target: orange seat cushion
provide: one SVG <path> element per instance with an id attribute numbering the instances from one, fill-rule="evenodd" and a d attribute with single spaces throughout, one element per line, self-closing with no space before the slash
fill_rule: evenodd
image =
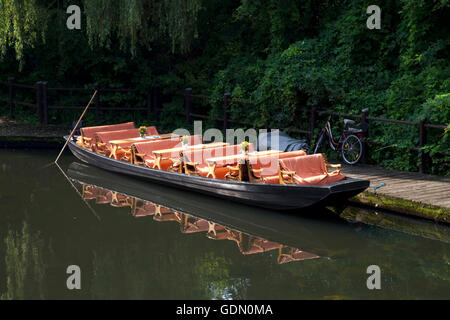
<path id="1" fill-rule="evenodd" d="M 155 126 L 149 126 L 151 127 L 147 127 L 147 131 L 146 135 L 149 136 L 155 135 L 159 135 L 159 134 Z"/>
<path id="2" fill-rule="evenodd" d="M 226 167 L 217 167 L 214 169 L 214 173 L 217 179 L 225 179 L 225 175 L 229 172 L 229 169 Z M 207 177 L 209 170 L 208 165 L 204 164 L 199 164 L 201 165 L 197 165 L 197 169 L 201 177 Z"/>
<path id="3" fill-rule="evenodd" d="M 222 146 L 214 148 L 201 149 L 197 150 L 188 150 L 184 152 L 184 155 L 188 161 L 197 163 L 196 167 L 200 175 L 201 176 L 205 177 L 208 175 L 209 169 L 206 159 L 233 155 L 237 155 L 241 153 L 240 145 L 229 145 L 227 146 Z M 230 165 L 235 164 L 238 160 L 228 160 L 224 161 L 217 162 L 214 171 L 214 173 L 217 179 L 225 179 L 225 176 L 229 171 L 226 165 Z M 249 143 L 249 152 L 254 152 L 254 145 Z"/>
<path id="4" fill-rule="evenodd" d="M 190 160 L 201 164 L 206 164 L 206 159 L 212 158 L 229 156 L 241 154 L 241 149 L 240 145 L 226 145 L 228 146 L 223 146 L 215 148 L 211 148 L 202 150 L 200 150 L 200 154 L 197 153 L 192 156 Z M 228 161 L 222 161 L 216 162 L 216 167 L 221 167 L 230 164 L 235 164 L 237 160 L 231 160 L 234 162 L 232 163 Z M 248 146 L 250 153 L 254 151 L 254 146 L 251 142 Z"/>
<path id="5" fill-rule="evenodd" d="M 177 137 L 175 138 L 159 140 L 155 140 L 143 142 L 137 142 L 133 144 L 138 154 L 145 154 L 144 159 L 146 162 L 154 160 L 153 150 L 154 151 L 158 150 L 167 149 L 181 147 L 180 139 Z M 189 145 L 193 145 L 202 143 L 202 137 L 199 135 L 195 135 L 193 136 L 189 136 L 189 142 L 188 140 Z M 161 161 L 162 168 L 166 166 Z M 169 167 L 167 167 L 163 170 L 165 170 Z"/>
<path id="6" fill-rule="evenodd" d="M 94 138 L 94 135 L 96 132 L 111 131 L 128 129 L 132 129 L 135 128 L 134 122 L 126 122 L 128 123 L 124 123 L 109 125 L 100 126 L 86 127 L 81 128 L 80 131 L 82 136 L 88 138 Z"/>
<path id="7" fill-rule="evenodd" d="M 295 171 L 294 179 L 296 184 L 309 185 L 325 185 L 342 180 L 346 177 L 340 173 L 340 170 L 336 170 L 330 173 L 327 171 L 325 159 L 322 154 L 314 154 L 310 155 L 288 158 L 279 160 L 282 168 L 288 171 Z"/>
<path id="8" fill-rule="evenodd" d="M 264 177 L 264 180 L 266 183 L 279 184 L 279 175 L 273 175 L 275 176 L 270 176 Z"/>
<path id="9" fill-rule="evenodd" d="M 258 177 L 262 176 L 263 178 L 267 178 L 273 176 L 278 175 L 278 160 L 298 156 L 305 156 L 306 152 L 302 150 L 287 152 L 283 152 L 265 155 L 258 155 L 249 157 L 249 162 L 252 169 L 256 169 L 258 170 L 262 169 L 261 175 L 258 172 L 253 174 Z"/>
<path id="10" fill-rule="evenodd" d="M 97 132 L 94 134 L 95 140 L 98 143 L 105 143 L 107 144 L 107 148 L 110 149 L 111 145 L 110 147 L 109 141 L 115 140 L 119 140 L 132 138 L 136 138 L 140 136 L 139 129 L 134 128 L 132 129 L 128 129 L 111 131 L 107 131 Z"/>
<path id="11" fill-rule="evenodd" d="M 160 162 L 161 171 L 162 170 L 168 170 L 168 168 L 172 166 L 173 163 L 172 162 L 170 159 L 162 159 Z M 153 159 L 145 159 L 145 165 L 150 168 L 154 168 L 155 160 Z M 157 169 L 156 167 L 155 169 Z"/>
<path id="12" fill-rule="evenodd" d="M 188 161 L 194 162 L 199 164 L 206 163 L 206 159 L 218 157 L 227 156 L 238 154 L 240 154 L 240 147 L 236 145 L 229 145 L 225 146 L 222 146 L 210 148 L 187 150 L 183 152 Z"/>

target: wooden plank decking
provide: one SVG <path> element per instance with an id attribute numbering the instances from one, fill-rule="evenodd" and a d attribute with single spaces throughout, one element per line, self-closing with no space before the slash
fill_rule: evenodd
<path id="1" fill-rule="evenodd" d="M 442 208 L 446 211 L 450 210 L 450 178 L 447 178 L 438 176 L 421 174 L 413 172 L 406 172 L 390 170 L 370 165 L 359 164 L 354 166 L 344 166 L 342 171 L 346 176 L 367 179 L 371 180 L 370 187 L 376 187 L 385 181 L 386 185 L 376 190 L 370 188 L 363 194 L 368 195 L 376 195 L 385 196 L 410 201 L 418 204 L 429 205 Z"/>

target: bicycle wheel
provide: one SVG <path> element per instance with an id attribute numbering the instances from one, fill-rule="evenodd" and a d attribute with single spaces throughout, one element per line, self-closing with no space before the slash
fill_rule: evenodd
<path id="1" fill-rule="evenodd" d="M 320 147 L 322 143 L 324 136 L 325 135 L 323 131 L 320 134 L 320 135 L 317 142 L 313 153 L 316 154 Z"/>
<path id="2" fill-rule="evenodd" d="M 345 138 L 345 139 L 342 144 L 342 149 L 341 151 L 343 160 L 347 163 L 347 164 L 352 165 L 356 164 L 361 159 L 363 152 L 363 144 L 360 138 L 354 135 L 350 135 Z"/>

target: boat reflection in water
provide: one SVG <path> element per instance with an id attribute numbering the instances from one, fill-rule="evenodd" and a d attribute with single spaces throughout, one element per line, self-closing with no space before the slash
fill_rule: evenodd
<path id="1" fill-rule="evenodd" d="M 166 186 L 120 175 L 77 162 L 72 162 L 67 169 L 67 177 L 81 195 L 89 208 L 93 201 L 119 207 L 128 207 L 131 213 L 136 217 L 151 216 L 154 220 L 165 221 L 178 221 L 182 232 L 189 233 L 203 229 L 207 236 L 213 239 L 228 239 L 237 243 L 239 250 L 245 254 L 266 250 L 275 247 L 283 253 L 290 253 L 291 258 L 299 256 L 299 252 L 289 248 L 299 248 L 301 252 L 310 252 L 320 257 L 337 258 L 367 251 L 367 239 L 351 224 L 332 211 L 322 207 L 303 209 L 293 213 L 285 213 L 241 204 L 193 192 L 171 188 Z M 266 239 L 285 246 L 272 246 L 270 242 L 256 239 Z M 83 193 L 79 191 L 85 185 Z"/>
<path id="2" fill-rule="evenodd" d="M 137 218 L 149 217 L 153 217 L 153 220 L 161 222 L 174 221 L 179 223 L 180 231 L 185 234 L 200 233 L 205 233 L 207 238 L 215 240 L 229 240 L 235 242 L 240 252 L 244 255 L 254 254 L 266 252 L 274 250 L 278 251 L 277 262 L 281 264 L 296 261 L 319 258 L 319 256 L 296 248 L 271 241 L 220 225 L 215 222 L 195 217 L 189 214 L 179 212 L 152 202 L 93 185 L 87 184 L 80 181 L 73 180 L 81 186 L 81 194 L 84 200 L 88 200 L 95 201 L 96 204 L 108 204 L 114 207 L 129 207 L 132 215 Z"/>

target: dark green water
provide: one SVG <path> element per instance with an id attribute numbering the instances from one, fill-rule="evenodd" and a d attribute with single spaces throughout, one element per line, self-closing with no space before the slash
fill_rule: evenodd
<path id="1" fill-rule="evenodd" d="M 448 227 L 424 221 L 350 207 L 342 211 L 300 211 L 294 216 L 244 206 L 125 178 L 80 164 L 67 152 L 61 161 L 62 172 L 55 166 L 42 168 L 56 157 L 57 151 L 34 151 L 0 150 L 0 299 L 334 299 L 450 299 L 450 232 Z M 67 290 L 68 265 L 78 265 L 81 269 L 81 290 Z M 378 265 L 381 270 L 381 290 L 369 290 L 366 285 L 369 265 Z"/>

